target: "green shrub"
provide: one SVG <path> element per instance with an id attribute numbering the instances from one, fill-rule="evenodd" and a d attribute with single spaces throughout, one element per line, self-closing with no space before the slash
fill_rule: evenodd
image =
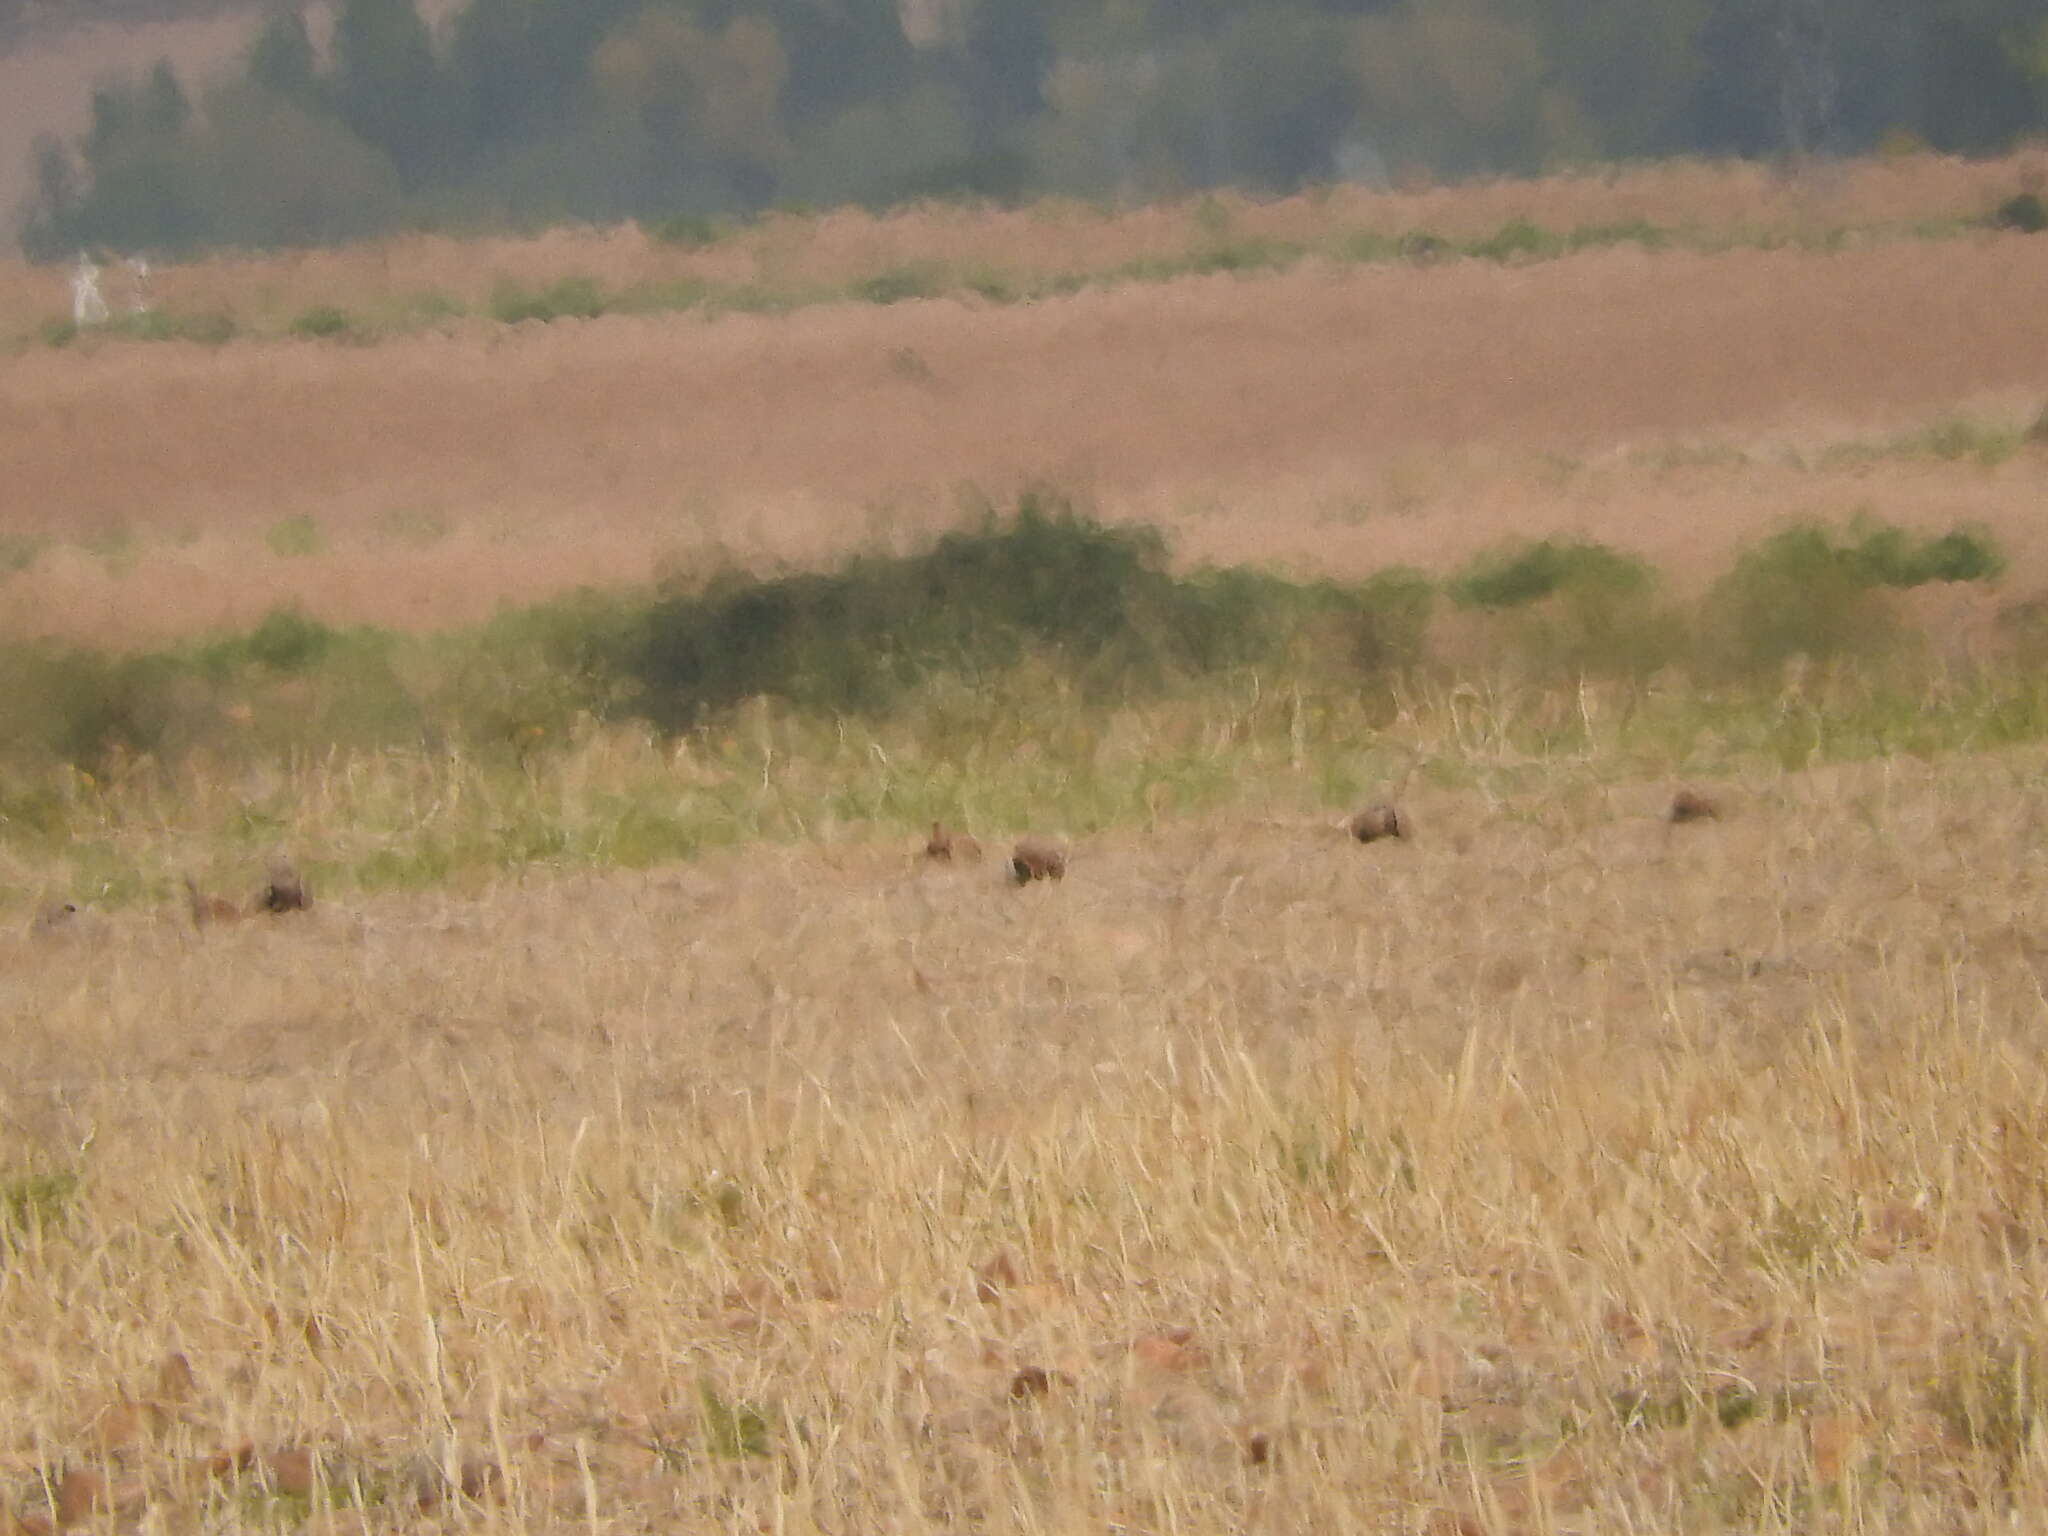
<path id="1" fill-rule="evenodd" d="M 79 328 L 71 319 L 59 317 L 46 320 L 39 328 L 38 334 L 45 345 L 54 349 L 59 349 L 69 346 L 78 336 Z"/>
<path id="2" fill-rule="evenodd" d="M 2003 229 L 2027 233 L 2037 233 L 2048 231 L 2048 205 L 2038 193 L 2026 190 L 2002 202 L 1991 216 L 1993 226 Z"/>
<path id="3" fill-rule="evenodd" d="M 307 339 L 328 339 L 354 337 L 357 333 L 356 321 L 344 310 L 333 305 L 319 305 L 304 310 L 291 321 L 288 330 L 292 336 Z"/>
<path id="4" fill-rule="evenodd" d="M 279 672 L 295 673 L 304 671 L 317 663 L 328 653 L 335 639 L 335 631 L 316 620 L 307 617 L 295 607 L 280 607 L 267 614 L 249 634 L 245 642 L 246 653 L 250 660 Z"/>
<path id="5" fill-rule="evenodd" d="M 155 754 L 165 741 L 179 710 L 180 668 L 163 656 L 120 657 L 36 644 L 19 644 L 0 649 L 0 743 L 17 752 L 44 756 L 98 773 L 113 757 Z"/>
<path id="6" fill-rule="evenodd" d="M 529 290 L 515 283 L 502 282 L 494 289 L 490 305 L 491 316 L 502 324 L 514 324 L 526 321 L 549 323 L 561 319 L 592 319 L 606 312 L 607 304 L 603 291 L 595 279 L 584 276 L 569 276 L 539 290 Z"/>
<path id="7" fill-rule="evenodd" d="M 1463 608 L 1496 609 L 1516 607 L 1542 600 L 1564 589 L 1632 596 L 1648 590 L 1654 577 L 1644 561 L 1588 540 L 1548 540 L 1519 542 L 1479 555 L 1448 583 L 1447 590 L 1453 602 Z"/>
<path id="8" fill-rule="evenodd" d="M 1447 586 L 1455 605 L 1491 615 L 1491 634 L 1504 659 L 1539 676 L 1643 676 L 1668 662 L 1683 645 L 1683 625 L 1678 613 L 1659 597 L 1655 573 L 1640 559 L 1587 540 L 1547 540 L 1512 544 L 1477 556 Z"/>
<path id="9" fill-rule="evenodd" d="M 1995 580 L 2008 567 L 2005 557 L 1986 533 L 1970 530 L 1955 530 L 1940 536 L 1915 542 L 1906 531 L 1893 525 L 1863 523 L 1860 539 L 1841 548 L 1841 557 L 1870 584 L 1907 589 L 1932 582 L 1966 582 Z"/>
<path id="10" fill-rule="evenodd" d="M 1776 667 L 1796 654 L 1823 661 L 1845 654 L 1875 654 L 1894 647 L 1899 637 L 1898 616 L 1882 593 L 1884 570 L 1899 556 L 1882 530 L 1853 547 L 1839 544 L 1826 530 L 1813 524 L 1788 528 L 1744 553 L 1708 594 L 1703 613 L 1707 640 L 1719 663 L 1740 669 Z"/>
<path id="11" fill-rule="evenodd" d="M 1557 254 L 1564 248 L 1564 242 L 1526 218 L 1518 218 L 1505 224 L 1491 236 L 1470 246 L 1469 253 L 1476 257 L 1502 262 L 1520 259 L 1534 259 Z"/>

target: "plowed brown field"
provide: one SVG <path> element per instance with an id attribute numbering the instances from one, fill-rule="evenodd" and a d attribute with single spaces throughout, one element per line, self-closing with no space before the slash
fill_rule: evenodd
<path id="1" fill-rule="evenodd" d="M 782 316 L 624 316 L 508 329 L 481 324 L 369 346 L 244 341 L 219 349 L 139 343 L 23 353 L 0 368 L 1 533 L 55 543 L 0 589 L 8 628 L 141 636 L 246 618 L 290 597 L 321 613 L 426 627 L 576 583 L 627 580 L 708 554 L 808 560 L 952 518 L 964 487 L 996 496 L 1045 480 L 1172 529 L 1186 558 L 1281 558 L 1350 572 L 1402 559 L 1440 566 L 1508 533 L 1579 529 L 1691 568 L 1787 515 L 1871 509 L 1905 521 L 1981 518 L 2008 538 L 2024 576 L 2048 575 L 2035 523 L 2048 461 L 1791 470 L 1753 453 L 1739 465 L 1642 450 L 1679 442 L 1815 444 L 1913 426 L 1960 407 L 2024 417 L 2048 394 L 2048 244 L 2019 235 L 1989 236 L 1841 251 L 1601 252 L 1531 266 L 1303 267 L 1278 276 L 1198 278 L 1005 308 L 958 302 L 817 306 Z M 288 517 L 319 524 L 318 558 L 278 557 L 263 536 Z"/>

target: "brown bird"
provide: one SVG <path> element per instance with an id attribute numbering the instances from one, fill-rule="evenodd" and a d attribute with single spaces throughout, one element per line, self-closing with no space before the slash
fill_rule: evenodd
<path id="1" fill-rule="evenodd" d="M 1019 886 L 1038 880 L 1058 880 L 1063 878 L 1066 866 L 1066 855 L 1063 849 L 1033 837 L 1023 837 L 1016 843 L 1010 863 L 1012 876 Z"/>
<path id="2" fill-rule="evenodd" d="M 1667 820 L 1673 824 L 1684 824 L 1709 819 L 1719 819 L 1721 813 L 1718 804 L 1710 797 L 1690 789 L 1680 789 L 1674 797 L 1667 813 Z"/>
<path id="3" fill-rule="evenodd" d="M 983 853 L 980 843 L 972 835 L 952 833 L 941 821 L 934 821 L 931 835 L 925 847 L 925 853 L 928 859 L 950 862 L 956 859 L 973 862 L 981 861 Z"/>
<path id="4" fill-rule="evenodd" d="M 1346 821 L 1345 830 L 1360 843 L 1369 843 L 1386 838 L 1405 838 L 1405 832 L 1399 813 L 1392 805 L 1382 803 L 1369 806 L 1357 812 Z"/>
<path id="5" fill-rule="evenodd" d="M 204 929 L 210 922 L 230 922 L 240 920 L 246 913 L 228 899 L 202 892 L 192 878 L 188 875 L 183 879 L 188 895 L 190 913 L 195 929 Z"/>
<path id="6" fill-rule="evenodd" d="M 253 910 L 274 914 L 306 910 L 311 904 L 310 895 L 303 879 L 289 859 L 281 856 L 272 859 L 266 884 L 258 894 Z"/>

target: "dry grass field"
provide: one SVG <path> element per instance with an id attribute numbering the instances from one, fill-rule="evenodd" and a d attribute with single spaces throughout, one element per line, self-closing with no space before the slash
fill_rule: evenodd
<path id="1" fill-rule="evenodd" d="M 812 564 L 952 523 L 963 495 L 1048 480 L 1172 535 L 1177 558 L 1360 576 L 1401 561 L 1444 573 L 1509 535 L 1583 534 L 1648 556 L 1683 593 L 1790 517 L 1989 529 L 2013 564 L 2000 586 L 1917 590 L 1894 606 L 1955 646 L 1793 662 L 1742 681 L 1517 674 L 1513 620 L 1458 612 L 1430 669 L 1221 672 L 1098 700 L 1043 655 L 991 676 L 927 678 L 892 714 L 842 719 L 755 700 L 675 737 L 506 694 L 504 739 L 349 737 L 310 694 L 323 676 L 402 686 L 426 651 L 337 650 L 333 673 L 223 660 L 181 751 L 0 768 L 0 1534 L 257 1532 L 1401 1533 L 1405 1536 L 2032 1531 L 2048 1520 L 2048 1153 L 2047 700 L 2018 641 L 1980 670 L 1973 643 L 2047 587 L 2048 245 L 1977 233 L 1810 248 L 1590 252 L 1534 264 L 1340 265 L 1101 288 L 1038 304 L 815 304 L 784 315 L 644 315 L 504 328 L 473 319 L 376 343 L 87 341 L 0 357 L 0 636 L 145 643 L 250 621 L 279 604 L 432 632 L 518 600 L 725 561 Z M 1682 168 L 1405 205 L 1387 220 L 1655 218 L 1727 229 L 1789 217 L 1771 180 Z M 791 260 L 846 274 L 990 241 L 1100 263 L 1143 244 L 1145 223 L 1048 209 L 1006 221 L 821 219 Z M 278 306 L 401 294 L 449 252 L 427 244 L 174 274 L 175 283 L 273 281 Z M 1949 215 L 2015 171 L 1854 167 L 1824 188 L 1869 222 Z M 467 254 L 531 282 L 648 256 L 638 237 L 567 236 Z M 235 917 L 276 844 L 312 875 L 311 911 Z M 1027 831 L 1067 850 L 1065 878 L 1015 885 L 1003 860 Z M 1358 844 L 1341 814 L 1385 797 L 1408 835 Z M 939 813 L 990 853 L 941 864 L 920 852 Z M 92 680 L 207 677 L 49 670 L 56 708 Z M 1669 820 L 1681 782 L 1714 797 L 1719 816 Z M 465 677 L 464 708 L 488 717 L 494 678 Z M 1325 217 L 1309 202 L 1233 218 Z"/>
<path id="2" fill-rule="evenodd" d="M 2048 762 L 2037 753 L 1753 777 L 1719 786 L 1724 818 L 1675 828 L 1659 820 L 1670 786 L 1606 782 L 1575 763 L 1490 763 L 1480 792 L 1409 787 L 1410 839 L 1362 848 L 1312 820 L 1199 819 L 1081 841 L 1064 883 L 1009 889 L 988 866 L 926 867 L 905 842 L 729 855 L 643 876 L 517 879 L 479 896 L 328 901 L 306 916 L 191 932 L 178 913 L 93 916 L 10 940 L 0 961 L 9 1043 L 0 1362 L 8 1386 L 0 1459 L 21 1527 L 149 1530 L 1903 1532 L 2028 1528 L 2048 1503 L 2042 1447 L 2044 1136 L 2041 807 Z"/>

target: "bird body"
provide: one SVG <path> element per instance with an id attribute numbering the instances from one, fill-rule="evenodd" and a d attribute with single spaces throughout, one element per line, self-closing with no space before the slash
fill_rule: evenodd
<path id="1" fill-rule="evenodd" d="M 1684 824 L 1710 819 L 1719 819 L 1721 813 L 1718 804 L 1710 797 L 1690 789 L 1680 789 L 1674 797 L 1667 813 L 1667 820 L 1674 824 Z"/>
<path id="2" fill-rule="evenodd" d="M 1365 807 L 1346 820 L 1345 830 L 1360 843 L 1369 843 L 1386 838 L 1405 838 L 1406 833 L 1397 809 L 1393 805 L 1381 803 Z"/>
<path id="3" fill-rule="evenodd" d="M 257 910 L 273 914 L 307 910 L 312 901 L 303 879 L 289 859 L 278 857 L 271 860 L 267 882 L 257 896 L 255 906 Z"/>
<path id="4" fill-rule="evenodd" d="M 1012 875 L 1017 884 L 1024 885 L 1039 880 L 1058 880 L 1063 878 L 1066 866 L 1066 854 L 1064 850 L 1046 841 L 1033 837 L 1023 837 L 1015 845 L 1010 863 Z"/>

